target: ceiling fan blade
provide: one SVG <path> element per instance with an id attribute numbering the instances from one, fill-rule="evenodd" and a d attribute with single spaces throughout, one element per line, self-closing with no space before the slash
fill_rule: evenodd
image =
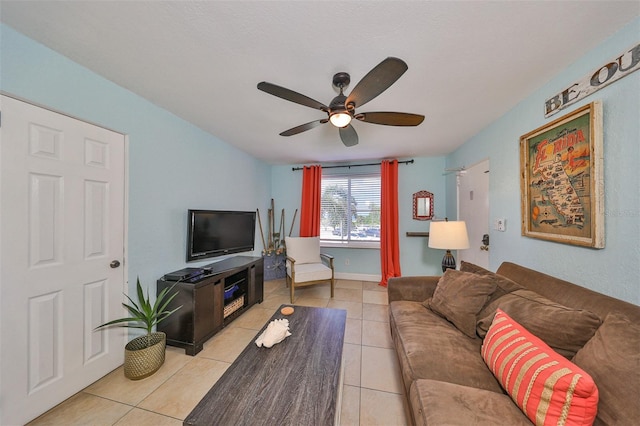
<path id="1" fill-rule="evenodd" d="M 388 57 L 375 67 L 359 81 L 345 101 L 345 105 L 353 104 L 356 108 L 361 106 L 378 96 L 394 83 L 408 68 L 407 64 L 400 59 L 392 57 Z"/>
<path id="2" fill-rule="evenodd" d="M 323 120 L 318 120 L 303 124 L 290 129 L 279 134 L 282 136 L 291 136 L 311 129 L 321 124 L 328 122 L 328 119 L 321 119 Z"/>
<path id="3" fill-rule="evenodd" d="M 369 123 L 375 124 L 395 126 L 416 126 L 422 123 L 425 117 L 422 115 L 409 113 L 393 112 L 368 112 L 366 113 L 359 113 L 355 115 L 355 119 Z"/>
<path id="4" fill-rule="evenodd" d="M 358 144 L 358 136 L 355 129 L 350 124 L 344 127 L 339 128 L 339 133 L 342 141 L 345 146 L 350 147 Z"/>
<path id="5" fill-rule="evenodd" d="M 312 108 L 324 111 L 328 111 L 328 107 L 321 103 L 311 98 L 286 88 L 267 82 L 260 82 L 257 86 L 258 89 L 265 92 L 289 101 Z"/>

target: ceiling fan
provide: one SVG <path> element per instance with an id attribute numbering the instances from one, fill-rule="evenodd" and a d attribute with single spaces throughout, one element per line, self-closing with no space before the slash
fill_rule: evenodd
<path id="1" fill-rule="evenodd" d="M 374 124 L 396 126 L 418 126 L 424 119 L 424 115 L 398 112 L 374 112 L 356 113 L 356 109 L 362 106 L 382 93 L 401 77 L 408 68 L 407 64 L 403 60 L 389 56 L 365 75 L 347 97 L 342 92 L 350 84 L 350 74 L 341 71 L 333 76 L 333 84 L 341 92 L 327 106 L 311 98 L 286 88 L 267 82 L 258 82 L 257 89 L 289 101 L 312 108 L 321 110 L 327 113 L 327 117 L 297 126 L 280 133 L 281 136 L 291 136 L 311 129 L 325 123 L 330 122 L 338 128 L 341 139 L 345 146 L 349 147 L 358 144 L 358 136 L 355 129 L 351 124 L 352 119 Z"/>

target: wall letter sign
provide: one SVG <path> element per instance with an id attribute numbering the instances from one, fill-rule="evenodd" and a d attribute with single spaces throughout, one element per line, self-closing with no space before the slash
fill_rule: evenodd
<path id="1" fill-rule="evenodd" d="M 590 95 L 598 90 L 639 69 L 640 69 L 640 44 L 636 44 L 635 46 L 627 50 L 617 57 L 559 93 L 550 98 L 545 101 L 545 117 L 549 117 L 577 101 Z"/>

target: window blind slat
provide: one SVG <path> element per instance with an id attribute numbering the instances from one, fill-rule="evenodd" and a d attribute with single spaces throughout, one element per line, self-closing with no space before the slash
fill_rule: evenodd
<path id="1" fill-rule="evenodd" d="M 356 176 L 334 176 L 322 176 L 321 223 L 321 240 L 346 242 L 357 241 L 366 241 L 379 242 L 380 238 L 380 175 Z"/>

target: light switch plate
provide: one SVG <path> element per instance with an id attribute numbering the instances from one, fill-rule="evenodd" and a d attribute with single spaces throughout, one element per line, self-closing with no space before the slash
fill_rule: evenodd
<path id="1" fill-rule="evenodd" d="M 499 231 L 501 232 L 505 232 L 506 230 L 506 219 L 504 218 L 496 218 L 494 224 L 494 229 Z"/>

